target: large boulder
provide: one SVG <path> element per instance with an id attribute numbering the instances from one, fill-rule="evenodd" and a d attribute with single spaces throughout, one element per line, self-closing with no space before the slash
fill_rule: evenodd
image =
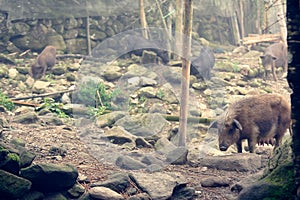
<path id="1" fill-rule="evenodd" d="M 21 176 L 29 180 L 33 183 L 33 187 L 40 191 L 48 191 L 46 192 L 54 191 L 58 191 L 72 187 L 76 182 L 77 176 L 78 178 L 78 173 L 77 169 L 73 166 L 68 164 L 63 165 L 57 164 L 44 164 L 40 163 L 42 164 L 36 164 L 31 166 L 27 168 L 21 169 Z"/>

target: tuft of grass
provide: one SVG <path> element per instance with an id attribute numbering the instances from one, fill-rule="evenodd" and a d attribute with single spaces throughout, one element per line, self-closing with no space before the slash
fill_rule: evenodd
<path id="1" fill-rule="evenodd" d="M 0 91 L 0 105 L 4 106 L 7 110 L 12 111 L 14 108 L 14 104 L 6 95 L 1 92 L 3 91 Z"/>
<path id="2" fill-rule="evenodd" d="M 62 118 L 66 118 L 70 117 L 63 111 L 63 105 L 64 105 L 63 103 L 55 102 L 55 100 L 51 98 L 44 98 L 43 103 L 41 107 L 42 108 L 47 109 L 52 112 L 57 114 L 58 116 L 58 117 Z"/>

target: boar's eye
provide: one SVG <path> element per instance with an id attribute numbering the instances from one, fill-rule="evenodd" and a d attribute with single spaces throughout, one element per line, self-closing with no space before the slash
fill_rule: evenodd
<path id="1" fill-rule="evenodd" d="M 233 134 L 235 132 L 235 128 L 234 127 L 230 127 L 228 131 L 229 134 Z"/>

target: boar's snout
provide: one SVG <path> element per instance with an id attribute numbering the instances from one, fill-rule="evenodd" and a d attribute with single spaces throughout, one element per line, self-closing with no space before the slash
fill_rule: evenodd
<path id="1" fill-rule="evenodd" d="M 226 151 L 228 148 L 229 147 L 223 144 L 221 144 L 220 143 L 219 148 L 221 151 Z"/>

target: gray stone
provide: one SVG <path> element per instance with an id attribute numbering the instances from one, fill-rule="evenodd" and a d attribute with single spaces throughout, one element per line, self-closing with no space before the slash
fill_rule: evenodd
<path id="1" fill-rule="evenodd" d="M 135 140 L 136 147 L 139 148 L 151 148 L 154 146 L 148 142 L 143 138 L 141 137 L 137 137 Z"/>
<path id="2" fill-rule="evenodd" d="M 72 188 L 68 190 L 68 195 L 72 198 L 78 198 L 85 192 L 85 188 L 80 184 L 76 183 L 78 184 L 75 184 Z"/>
<path id="3" fill-rule="evenodd" d="M 131 134 L 122 127 L 118 126 L 114 126 L 114 127 L 110 129 L 105 131 L 102 137 L 100 138 L 105 139 L 114 144 L 121 145 L 125 144 L 126 143 L 132 144 L 132 148 L 133 147 L 135 146 L 134 141 L 136 137 L 135 136 Z"/>
<path id="4" fill-rule="evenodd" d="M 160 152 L 166 155 L 170 152 L 175 150 L 177 148 L 176 145 L 175 145 L 170 141 L 166 138 L 162 137 L 164 138 L 160 138 L 155 144 L 155 147 L 156 151 Z"/>
<path id="5" fill-rule="evenodd" d="M 112 200 L 123 200 L 124 198 L 118 193 L 108 188 L 104 187 L 94 187 L 89 190 L 89 192 L 90 196 L 94 199 L 99 200 L 107 199 Z"/>
<path id="6" fill-rule="evenodd" d="M 146 168 L 146 165 L 137 160 L 134 159 L 128 156 L 119 156 L 116 161 L 116 165 L 123 169 L 132 170 L 137 170 Z"/>
<path id="7" fill-rule="evenodd" d="M 109 188 L 112 190 L 117 191 L 115 192 L 121 193 L 125 191 L 130 185 L 130 179 L 127 173 L 117 172 L 115 173 L 111 173 L 113 174 L 108 177 L 108 180 L 101 182 L 92 183 L 91 186 L 92 187 L 96 187 L 101 186 Z"/>
<path id="8" fill-rule="evenodd" d="M 44 164 L 40 163 L 42 164 L 36 164 L 31 166 L 27 168 L 21 169 L 21 176 L 29 180 L 33 183 L 33 187 L 39 190 L 40 191 L 48 191 L 46 192 L 54 191 L 58 191 L 72 187 L 76 182 L 77 176 L 78 178 L 78 173 L 77 168 L 73 166 L 68 164 L 62 165 L 64 164 Z"/>
<path id="9" fill-rule="evenodd" d="M 30 190 L 31 186 L 31 182 L 30 181 L 25 179 L 9 173 L 5 171 L 1 170 L 0 171 L 0 190 L 1 198 L 6 199 L 6 198 L 11 199 L 9 198 L 17 199 L 21 197 Z"/>
<path id="10" fill-rule="evenodd" d="M 116 112 L 107 113 L 109 114 L 100 115 L 96 120 L 96 124 L 97 126 L 102 128 L 104 127 L 113 125 L 115 122 L 122 118 L 126 115 L 126 113 L 122 111 L 114 111 Z"/>
<path id="11" fill-rule="evenodd" d="M 134 195 L 129 197 L 129 198 L 126 199 L 128 200 L 151 200 L 151 197 L 146 193 L 141 193 Z"/>
<path id="12" fill-rule="evenodd" d="M 181 200 L 192 200 L 196 198 L 194 198 L 195 196 L 195 189 L 191 187 L 186 187 L 186 184 L 181 184 L 183 185 L 177 185 L 179 186 L 175 187 L 172 195 L 172 199 Z"/>
<path id="13" fill-rule="evenodd" d="M 273 191 L 278 191 L 281 189 L 280 186 L 268 183 L 263 183 L 261 182 L 246 188 L 242 190 L 237 199 L 240 200 L 248 200 L 267 199 L 277 199 L 279 198 L 275 192 Z M 285 199 L 284 197 L 283 199 Z"/>
<path id="14" fill-rule="evenodd" d="M 262 167 L 261 156 L 254 154 L 238 153 L 240 154 L 236 154 L 221 156 L 207 156 L 200 159 L 199 158 L 199 162 L 201 166 L 205 166 L 211 168 L 215 168 L 220 170 L 235 171 L 256 171 Z"/>
<path id="15" fill-rule="evenodd" d="M 164 101 L 167 101 L 168 103 L 175 104 L 179 103 L 179 101 L 174 91 L 173 90 L 171 85 L 167 83 L 168 84 L 165 84 L 161 87 L 158 89 L 157 94 L 156 96 L 160 99 Z"/>
<path id="16" fill-rule="evenodd" d="M 7 78 L 9 74 L 9 71 L 6 65 L 0 65 L 0 78 Z"/>
<path id="17" fill-rule="evenodd" d="M 44 199 L 51 200 L 69 200 L 61 193 L 49 193 L 51 194 L 46 194 L 46 197 L 45 195 Z"/>
<path id="18" fill-rule="evenodd" d="M 144 50 L 142 54 L 141 60 L 143 64 L 156 63 L 157 58 L 157 54 L 155 52 Z"/>
<path id="19" fill-rule="evenodd" d="M 52 74 L 53 74 L 58 76 L 63 74 L 67 71 L 66 70 L 65 66 L 57 65 L 55 65 L 51 70 Z"/>
<path id="20" fill-rule="evenodd" d="M 143 87 L 138 90 L 137 93 L 138 91 L 138 95 L 139 97 L 154 98 L 156 95 L 156 89 L 152 87 L 148 86 L 147 87 Z"/>
<path id="21" fill-rule="evenodd" d="M 138 114 L 130 116 L 129 115 L 122 118 L 118 120 L 115 124 L 122 127 L 133 135 L 145 137 L 154 135 L 160 133 L 167 124 L 169 123 L 164 117 L 157 113 L 148 113 L 144 114 Z"/>
<path id="22" fill-rule="evenodd" d="M 202 187 L 228 187 L 230 183 L 231 182 L 227 179 L 223 177 L 219 177 L 213 176 L 215 177 L 211 177 L 205 178 L 201 180 L 200 181 Z"/>
<path id="23" fill-rule="evenodd" d="M 142 87 L 149 86 L 153 86 L 157 85 L 157 81 L 153 79 L 146 77 L 141 77 L 140 80 L 140 84 Z"/>
<path id="24" fill-rule="evenodd" d="M 186 179 L 181 174 L 177 173 L 159 172 L 155 172 L 150 175 L 148 174 L 150 173 L 137 172 L 133 172 L 130 176 L 131 176 L 131 178 L 141 190 L 149 194 L 152 200 L 160 200 L 171 199 L 172 194 L 175 187 L 182 184 L 186 184 Z"/>
<path id="25" fill-rule="evenodd" d="M 26 112 L 28 113 L 21 114 L 14 117 L 13 121 L 17 123 L 28 124 L 32 123 L 36 123 L 38 121 L 38 117 L 36 113 L 34 112 Z"/>
<path id="26" fill-rule="evenodd" d="M 168 162 L 172 164 L 181 165 L 186 163 L 187 161 L 188 149 L 185 147 L 177 147 L 177 148 L 169 152 L 168 151 L 167 158 L 167 162 Z"/>

